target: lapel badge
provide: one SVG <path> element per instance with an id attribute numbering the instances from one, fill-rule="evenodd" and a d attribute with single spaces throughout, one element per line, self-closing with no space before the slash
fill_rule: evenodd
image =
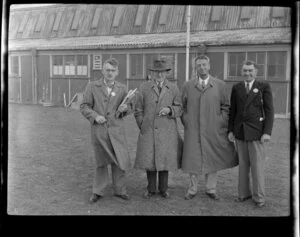
<path id="1" fill-rule="evenodd" d="M 256 88 L 254 88 L 253 91 L 254 93 L 258 93 L 258 89 Z"/>
<path id="2" fill-rule="evenodd" d="M 115 96 L 117 94 L 114 92 L 115 91 L 111 92 L 111 96 Z"/>

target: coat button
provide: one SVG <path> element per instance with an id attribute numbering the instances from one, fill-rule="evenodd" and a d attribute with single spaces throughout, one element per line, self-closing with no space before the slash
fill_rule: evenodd
<path id="1" fill-rule="evenodd" d="M 107 116 L 111 115 L 110 114 L 110 112 L 107 112 Z"/>
<path id="2" fill-rule="evenodd" d="M 158 103 L 158 101 L 155 101 L 155 103 Z"/>

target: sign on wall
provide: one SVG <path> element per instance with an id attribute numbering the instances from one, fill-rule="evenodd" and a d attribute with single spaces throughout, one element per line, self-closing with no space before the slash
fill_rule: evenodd
<path id="1" fill-rule="evenodd" d="M 100 54 L 94 54 L 93 57 L 93 70 L 101 70 L 102 68 L 102 55 Z"/>

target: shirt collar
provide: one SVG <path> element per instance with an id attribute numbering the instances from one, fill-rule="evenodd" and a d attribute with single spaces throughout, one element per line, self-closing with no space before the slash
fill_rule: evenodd
<path id="1" fill-rule="evenodd" d="M 250 82 L 245 81 L 245 86 L 248 85 L 246 83 L 249 83 L 249 88 L 251 89 L 253 84 L 255 80 L 256 79 L 253 80 Z"/>
<path id="2" fill-rule="evenodd" d="M 202 83 L 203 80 L 206 86 L 210 77 L 209 78 L 209 74 L 206 79 L 201 79 L 201 77 L 199 77 L 199 84 L 203 84 Z"/>

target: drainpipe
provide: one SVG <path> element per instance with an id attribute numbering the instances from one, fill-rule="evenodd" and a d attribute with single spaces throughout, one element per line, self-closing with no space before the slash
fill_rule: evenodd
<path id="1" fill-rule="evenodd" d="M 36 104 L 37 104 L 37 54 L 36 49 L 32 49 L 32 74 L 33 82 L 32 80 L 33 87 L 32 85 L 33 93 L 33 103 Z"/>
<path id="2" fill-rule="evenodd" d="M 185 78 L 187 82 L 189 79 L 189 52 L 190 44 L 189 46 L 190 42 L 190 5 L 188 5 L 187 12 L 187 18 L 186 22 L 187 26 L 186 43 L 186 78 Z"/>

